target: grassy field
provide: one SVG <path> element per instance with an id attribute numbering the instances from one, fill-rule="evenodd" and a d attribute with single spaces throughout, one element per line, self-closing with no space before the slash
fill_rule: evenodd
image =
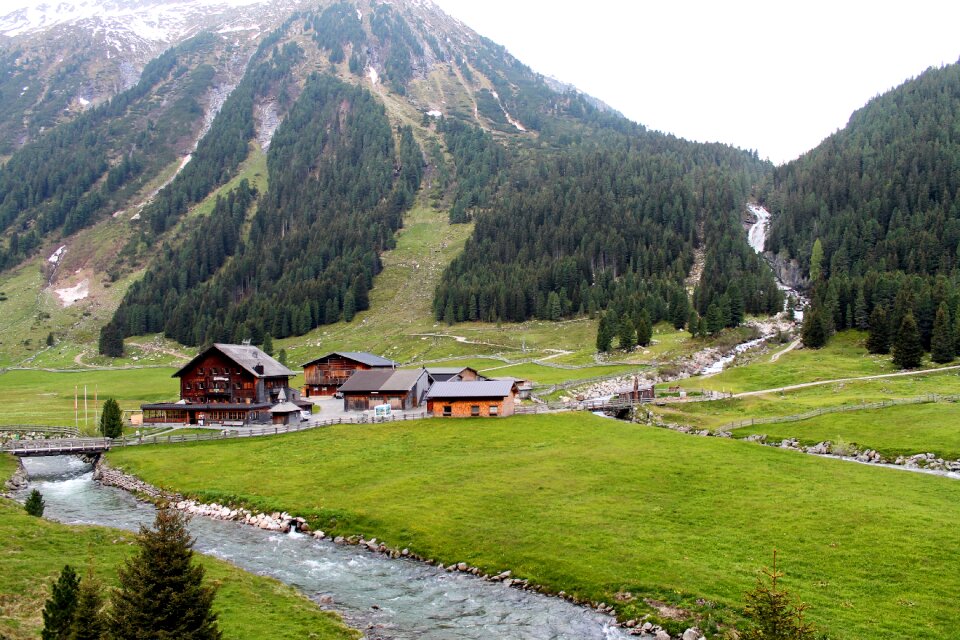
<path id="1" fill-rule="evenodd" d="M 0 588 L 0 636 L 16 640 L 38 637 L 42 622 L 40 612 L 49 592 L 49 586 L 56 578 L 65 563 L 71 563 L 82 575 L 89 559 L 93 555 L 97 574 L 109 585 L 115 584 L 116 569 L 132 552 L 132 535 L 126 532 L 99 527 L 64 525 L 26 515 L 20 504 L 4 499 L 0 499 Z M 274 580 L 245 572 L 228 563 L 200 555 L 209 579 L 220 586 L 215 604 L 224 638 L 259 640 L 266 628 L 273 637 L 327 639 L 359 638 L 359 634 L 348 629 L 332 614 L 325 612 L 293 589 Z M 8 478 L 15 464 L 8 456 L 0 456 L 0 478 Z"/>
<path id="2" fill-rule="evenodd" d="M 88 428 L 95 429 L 94 414 L 96 408 L 93 395 L 98 392 L 100 404 L 108 397 L 116 398 L 122 409 L 139 409 L 141 402 L 155 402 L 178 399 L 179 383 L 170 377 L 175 369 L 163 367 L 128 370 L 94 370 L 74 372 L 53 372 L 34 370 L 13 370 L 0 374 L 0 401 L 5 409 L 0 414 L 0 424 L 34 424 L 71 426 L 75 424 L 74 391 L 77 386 L 79 394 L 79 420 L 82 431 L 84 422 L 83 392 L 86 385 L 88 397 Z"/>
<path id="3" fill-rule="evenodd" d="M 776 349 L 748 364 L 729 368 L 714 376 L 690 378 L 678 383 L 687 388 L 701 388 L 736 393 L 785 386 L 807 382 L 890 373 L 897 371 L 890 361 L 890 356 L 880 356 L 868 353 L 863 346 L 866 334 L 858 331 L 847 331 L 836 334 L 826 348 L 818 349 L 797 349 L 784 354 L 776 362 L 771 362 L 771 356 L 781 349 Z"/>
<path id="4" fill-rule="evenodd" d="M 235 499 L 263 509 L 281 509 L 315 518 L 325 528 L 344 534 L 365 534 L 446 562 L 464 561 L 494 572 L 508 568 L 535 583 L 617 605 L 620 616 L 631 617 L 648 610 L 644 597 L 700 611 L 716 620 L 729 619 L 776 546 L 787 576 L 784 584 L 812 605 L 811 617 L 835 638 L 954 638 L 960 619 L 955 603 L 960 595 L 960 538 L 950 523 L 960 521 L 960 482 L 853 464 L 735 441 L 699 438 L 577 413 L 492 420 L 427 421 L 397 424 L 337 427 L 256 441 L 143 448 L 111 452 L 110 461 L 155 483 L 209 499 Z M 250 474 L 252 468 L 284 472 Z"/>
<path id="5" fill-rule="evenodd" d="M 733 430 L 735 436 L 742 437 L 755 433 L 765 433 L 773 440 L 794 437 L 804 444 L 814 444 L 825 440 L 855 444 L 862 448 L 875 449 L 888 458 L 919 453 L 934 452 L 939 456 L 949 459 L 960 459 L 960 407 L 955 402 L 898 406 L 882 409 L 830 414 L 797 422 L 757 425 Z"/>
<path id="6" fill-rule="evenodd" d="M 732 423 L 757 418 L 794 415 L 818 408 L 850 405 L 905 398 L 913 398 L 929 394 L 940 394 L 947 395 L 960 394 L 960 375 L 955 371 L 890 378 L 833 383 L 789 391 L 715 401 L 665 405 L 651 408 L 666 420 L 707 429 L 717 429 Z"/>

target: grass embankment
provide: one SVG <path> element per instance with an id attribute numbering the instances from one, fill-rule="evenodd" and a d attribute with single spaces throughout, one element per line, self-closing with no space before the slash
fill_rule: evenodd
<path id="1" fill-rule="evenodd" d="M 464 561 L 494 572 L 508 568 L 535 583 L 615 604 L 621 616 L 632 617 L 648 609 L 641 601 L 617 601 L 617 592 L 667 601 L 728 618 L 776 546 L 788 575 L 784 583 L 812 605 L 811 617 L 835 638 L 953 638 L 960 618 L 954 604 L 960 596 L 960 540 L 950 523 L 960 520 L 960 482 L 868 467 L 729 440 L 699 438 L 577 413 L 492 420 L 432 421 L 332 428 L 255 441 L 131 449 L 109 453 L 110 461 L 154 483 L 209 499 L 238 499 L 252 506 L 310 516 L 339 533 L 373 536 L 444 562 Z"/>
<path id="2" fill-rule="evenodd" d="M 74 372 L 51 372 L 35 370 L 15 370 L 0 374 L 0 402 L 4 408 L 0 416 L 0 424 L 29 424 L 75 426 L 74 395 L 76 386 L 79 396 L 79 422 L 82 433 L 96 431 L 95 412 L 101 411 L 94 401 L 95 391 L 99 396 L 100 405 L 108 396 L 116 399 L 123 410 L 140 408 L 140 403 L 177 400 L 179 392 L 179 383 L 170 377 L 176 369 L 168 368 L 147 368 L 134 370 L 94 370 Z M 84 428 L 84 385 L 87 391 L 87 424 Z"/>
<path id="3" fill-rule="evenodd" d="M 65 563 L 72 564 L 82 576 L 90 558 L 94 557 L 96 572 L 107 585 L 115 585 L 116 568 L 132 553 L 134 536 L 130 533 L 102 527 L 70 526 L 26 515 L 21 504 L 9 500 L 0 499 L 0 594 L 0 636 L 16 640 L 38 637 L 42 624 L 41 611 L 52 584 Z M 345 627 L 335 615 L 323 611 L 301 594 L 275 580 L 248 573 L 226 562 L 200 555 L 200 561 L 207 569 L 207 579 L 219 586 L 215 606 L 225 638 L 259 640 L 266 635 L 281 638 L 304 638 L 322 640 L 359 638 L 360 634 Z M 5 479 L 13 472 L 16 463 L 8 456 L 0 456 L 0 478 Z"/>
<path id="4" fill-rule="evenodd" d="M 757 433 L 767 434 L 771 440 L 794 438 L 807 445 L 827 440 L 854 444 L 863 449 L 874 449 L 889 459 L 902 455 L 932 452 L 945 459 L 960 459 L 960 407 L 954 403 L 933 403 L 927 404 L 895 406 L 878 410 L 870 410 L 829 414 L 803 421 L 749 426 L 733 430 L 733 434 L 738 438 Z"/>

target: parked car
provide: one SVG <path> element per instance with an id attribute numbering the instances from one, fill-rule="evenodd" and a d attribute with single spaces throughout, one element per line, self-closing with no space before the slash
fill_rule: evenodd
<path id="1" fill-rule="evenodd" d="M 340 391 L 336 391 L 334 394 L 334 398 L 339 399 L 343 399 L 343 393 Z"/>

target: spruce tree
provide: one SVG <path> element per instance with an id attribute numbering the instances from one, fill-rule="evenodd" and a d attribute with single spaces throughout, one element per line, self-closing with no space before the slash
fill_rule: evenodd
<path id="1" fill-rule="evenodd" d="M 38 517 L 42 517 L 45 508 L 45 504 L 42 495 L 38 489 L 34 488 L 27 497 L 24 506 L 26 513 L 32 516 Z"/>
<path id="2" fill-rule="evenodd" d="M 621 321 L 618 329 L 619 347 L 624 350 L 631 350 L 637 343 L 637 332 L 631 319 L 625 314 Z"/>
<path id="3" fill-rule="evenodd" d="M 804 614 L 808 606 L 803 602 L 795 603 L 788 591 L 778 588 L 778 581 L 784 574 L 776 569 L 776 551 L 774 551 L 774 562 L 772 570 L 764 569 L 763 573 L 766 578 L 758 576 L 757 585 L 753 590 L 745 594 L 746 604 L 744 612 L 750 623 L 750 628 L 738 636 L 743 640 L 815 640 L 815 628 L 804 620 Z"/>
<path id="4" fill-rule="evenodd" d="M 802 340 L 805 347 L 817 349 L 821 348 L 827 344 L 829 337 L 829 326 L 825 311 L 818 306 L 814 306 L 805 314 L 801 333 Z"/>
<path id="5" fill-rule="evenodd" d="M 112 398 L 107 398 L 103 405 L 99 428 L 102 435 L 107 438 L 117 438 L 121 436 L 123 427 L 121 410 L 116 400 Z"/>
<path id="6" fill-rule="evenodd" d="M 811 283 L 815 285 L 822 276 L 822 263 L 824 258 L 824 254 L 822 244 L 819 238 L 816 238 L 812 247 L 810 263 L 810 277 Z"/>
<path id="7" fill-rule="evenodd" d="M 221 635 L 212 606 L 215 594 L 215 588 L 203 585 L 204 568 L 193 561 L 192 541 L 187 531 L 187 517 L 182 513 L 163 506 L 158 510 L 152 530 L 142 525 L 138 537 L 138 552 L 118 570 L 118 586 L 111 595 L 111 610 L 107 620 L 108 631 L 111 637 L 120 640 L 144 638 L 174 638 L 186 640 L 219 640 Z"/>
<path id="8" fill-rule="evenodd" d="M 893 362 L 898 368 L 905 369 L 918 367 L 921 363 L 923 354 L 920 332 L 912 312 L 908 311 L 904 316 L 893 342 Z"/>
<path id="9" fill-rule="evenodd" d="M 69 637 L 77 605 L 79 585 L 79 579 L 73 568 L 68 563 L 63 568 L 57 580 L 52 586 L 50 598 L 46 601 L 42 613 L 44 625 L 41 634 L 42 640 L 67 640 Z"/>
<path id="10" fill-rule="evenodd" d="M 652 339 L 653 329 L 649 314 L 646 309 L 641 311 L 636 327 L 637 331 L 637 344 L 641 346 L 648 346 Z"/>
<path id="11" fill-rule="evenodd" d="M 691 309 L 687 323 L 687 330 L 691 335 L 693 337 L 697 337 L 699 334 L 699 323 L 700 319 L 696 311 Z"/>
<path id="12" fill-rule="evenodd" d="M 105 627 L 102 609 L 104 603 L 102 593 L 102 586 L 90 567 L 79 585 L 78 597 L 69 640 L 101 640 L 105 635 Z"/>
<path id="13" fill-rule="evenodd" d="M 885 354 L 889 353 L 890 347 L 890 340 L 889 321 L 885 307 L 878 305 L 874 307 L 869 318 L 869 333 L 866 342 L 866 348 L 870 353 L 879 354 Z"/>
<path id="14" fill-rule="evenodd" d="M 936 313 L 932 331 L 931 344 L 931 359 L 935 362 L 940 364 L 951 362 L 955 356 L 955 343 L 948 313 L 946 303 L 941 303 Z"/>
<path id="15" fill-rule="evenodd" d="M 268 355 L 272 356 L 274 350 L 272 338 L 270 334 L 265 334 L 262 345 L 262 351 Z"/>
<path id="16" fill-rule="evenodd" d="M 711 303 L 708 308 L 706 316 L 706 328 L 708 333 L 712 335 L 720 332 L 724 327 L 724 321 L 720 307 L 715 303 Z"/>

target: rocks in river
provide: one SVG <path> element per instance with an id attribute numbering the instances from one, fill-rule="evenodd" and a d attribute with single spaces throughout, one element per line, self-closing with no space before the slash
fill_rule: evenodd
<path id="1" fill-rule="evenodd" d="M 806 452 L 809 453 L 819 455 L 826 455 L 831 453 L 831 443 L 828 441 L 824 441 L 810 447 L 806 447 Z"/>
<path id="2" fill-rule="evenodd" d="M 24 466 L 22 459 L 18 458 L 18 467 L 12 476 L 5 482 L 5 488 L 11 491 L 17 491 L 25 488 L 28 486 L 29 480 L 28 475 Z"/>
<path id="3" fill-rule="evenodd" d="M 671 640 L 669 633 L 662 629 L 660 629 L 655 632 L 655 640 Z"/>
<path id="4" fill-rule="evenodd" d="M 899 456 L 894 462 L 894 464 L 914 469 L 924 469 L 936 471 L 956 472 L 960 472 L 960 459 L 953 461 L 946 460 L 928 452 L 906 456 Z"/>

